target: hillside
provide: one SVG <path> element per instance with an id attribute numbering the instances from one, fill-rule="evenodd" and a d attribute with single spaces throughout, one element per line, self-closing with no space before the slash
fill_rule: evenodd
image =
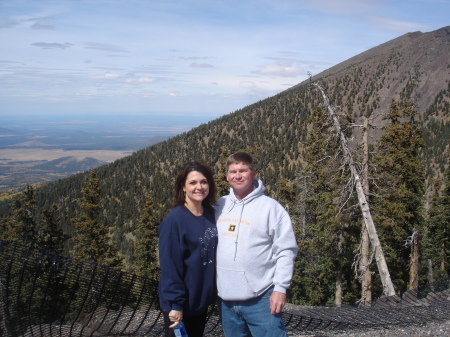
<path id="1" fill-rule="evenodd" d="M 258 102 L 167 140 L 136 152 L 130 156 L 101 167 L 96 171 L 101 183 L 101 201 L 104 217 L 111 229 L 115 244 L 129 257 L 132 250 L 133 231 L 137 222 L 147 194 L 151 194 L 163 218 L 171 201 L 172 182 L 179 167 L 188 160 L 201 160 L 212 166 L 216 165 L 224 147 L 231 152 L 243 149 L 255 149 L 259 173 L 271 193 L 280 178 L 292 180 L 301 168 L 303 143 L 307 135 L 307 117 L 321 102 L 321 95 L 310 89 L 309 81 L 305 81 L 277 95 Z M 373 118 L 372 125 L 382 127 L 381 115 L 387 111 L 392 99 L 413 102 L 419 112 L 424 124 L 426 146 L 423 157 L 428 178 L 441 176 L 444 168 L 444 153 L 450 133 L 450 26 L 428 33 L 410 33 L 364 52 L 313 77 L 312 82 L 319 82 L 325 87 L 331 103 L 353 116 L 356 124 L 360 124 L 360 117 L 365 116 Z M 48 208 L 54 203 L 60 205 L 61 217 L 69 234 L 72 230 L 68 220 L 74 217 L 75 200 L 79 195 L 87 175 L 79 174 L 47 185 L 39 189 L 36 194 L 38 207 Z M 381 133 L 380 129 L 374 129 L 374 139 Z M 359 138 L 355 132 L 355 142 Z"/>

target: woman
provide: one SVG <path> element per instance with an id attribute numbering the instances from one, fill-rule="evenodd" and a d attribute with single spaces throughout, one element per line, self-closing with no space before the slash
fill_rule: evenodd
<path id="1" fill-rule="evenodd" d="M 181 169 L 176 178 L 173 208 L 161 224 L 159 228 L 159 252 L 161 273 L 159 287 L 160 304 L 164 312 L 165 332 L 166 337 L 174 336 L 173 328 L 183 321 L 189 337 L 202 337 L 206 322 L 207 308 L 216 299 L 215 264 L 215 258 L 217 243 L 217 230 L 215 224 L 214 212 L 212 206 L 215 202 L 216 190 L 212 172 L 206 165 L 198 162 L 189 162 Z"/>

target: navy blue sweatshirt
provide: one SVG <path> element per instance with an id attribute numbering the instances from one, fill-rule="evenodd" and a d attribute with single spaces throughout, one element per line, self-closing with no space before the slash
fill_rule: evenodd
<path id="1" fill-rule="evenodd" d="M 159 286 L 159 295 L 161 308 L 165 311 L 182 310 L 185 316 L 194 316 L 203 313 L 217 297 L 215 268 L 216 264 L 217 231 L 215 221 L 214 210 L 205 209 L 203 216 L 195 216 L 184 206 L 177 206 L 171 210 L 159 227 L 159 256 L 161 272 Z"/>

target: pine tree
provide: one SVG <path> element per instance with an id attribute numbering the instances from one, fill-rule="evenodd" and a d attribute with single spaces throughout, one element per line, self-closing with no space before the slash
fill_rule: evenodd
<path id="1" fill-rule="evenodd" d="M 76 259 L 105 265 L 120 266 L 121 261 L 118 254 L 118 250 L 110 244 L 109 229 L 107 225 L 99 221 L 100 210 L 99 201 L 100 194 L 99 187 L 99 180 L 94 169 L 89 172 L 89 178 L 81 192 L 83 196 L 77 202 L 81 213 L 80 217 L 72 219 L 75 228 L 74 245 L 74 256 Z"/>
<path id="2" fill-rule="evenodd" d="M 38 224 L 37 236 L 37 240 L 36 244 L 38 248 L 50 253 L 55 253 L 59 255 L 63 253 L 64 248 L 64 244 L 69 238 L 69 236 L 63 233 L 63 232 L 59 227 L 59 217 L 57 216 L 58 210 L 57 205 L 53 204 L 51 210 L 43 210 L 43 215 Z"/>
<path id="3" fill-rule="evenodd" d="M 424 234 L 423 246 L 424 264 L 428 261 L 430 261 L 435 273 L 433 276 L 434 280 L 450 276 L 450 166 L 447 166 L 447 170 L 445 176 L 444 185 L 441 192 L 438 183 L 435 189 L 435 193 L 429 211 L 429 216 L 426 222 L 426 230 Z M 450 165 L 450 146 L 447 151 L 447 161 Z"/>
<path id="4" fill-rule="evenodd" d="M 35 189 L 31 185 L 27 185 L 27 187 L 22 193 L 20 197 L 13 201 L 12 206 L 12 213 L 10 217 L 6 217 L 2 219 L 2 226 L 1 239 L 15 242 L 29 244 L 38 249 L 50 253 L 62 254 L 64 242 L 70 238 L 59 229 L 59 217 L 57 217 L 58 208 L 54 204 L 50 210 L 44 209 L 40 218 L 40 220 L 36 215 Z"/>
<path id="5" fill-rule="evenodd" d="M 295 200 L 295 193 L 294 188 L 291 183 L 287 178 L 281 178 L 277 181 L 276 186 L 275 199 L 289 211 L 292 209 L 293 204 Z"/>
<path id="6" fill-rule="evenodd" d="M 159 277 L 158 236 L 158 228 L 157 217 L 155 214 L 154 204 L 150 194 L 146 198 L 144 208 L 135 231 L 136 242 L 135 247 L 135 263 L 136 273 L 141 276 L 146 277 L 153 280 L 157 280 Z"/>
<path id="7" fill-rule="evenodd" d="M 35 245 L 37 238 L 37 225 L 35 219 L 36 211 L 35 190 L 31 185 L 27 185 L 26 189 L 21 194 L 21 195 L 12 202 L 11 210 L 11 217 L 3 219 L 2 239 L 21 244 Z"/>
<path id="8" fill-rule="evenodd" d="M 323 109 L 317 108 L 314 112 L 310 120 L 312 127 L 309 133 L 305 154 L 306 166 L 301 175 L 305 178 L 308 191 L 304 193 L 304 199 L 299 201 L 305 206 L 297 206 L 307 214 L 306 226 L 301 230 L 295 229 L 300 248 L 294 272 L 293 285 L 291 289 L 293 303 L 319 305 L 336 303 L 340 304 L 344 296 L 345 287 L 351 287 L 352 278 L 347 276 L 351 265 L 354 246 L 349 219 L 343 208 L 344 204 L 343 199 L 345 182 L 349 172 L 345 172 L 337 154 L 339 143 L 336 139 L 336 133 L 332 131 L 332 123 Z M 305 284 L 309 284 L 307 288 L 303 288 Z M 352 300 L 347 297 L 347 301 Z"/>
<path id="9" fill-rule="evenodd" d="M 377 225 L 380 238 L 392 276 L 392 280 L 398 292 L 404 292 L 407 288 L 409 274 L 408 270 L 410 263 L 410 249 L 405 246 L 405 241 L 416 231 L 421 231 L 423 227 L 422 204 L 424 189 L 424 175 L 422 165 L 419 156 L 423 141 L 420 124 L 416 119 L 417 111 L 408 103 L 399 104 L 393 100 L 389 111 L 383 119 L 389 121 L 376 145 L 376 153 L 373 158 L 374 170 L 372 174 L 374 178 L 372 204 L 374 212 L 374 220 Z"/>
<path id="10" fill-rule="evenodd" d="M 230 154 L 228 149 L 224 148 L 223 148 L 220 156 L 218 162 L 218 169 L 215 176 L 215 180 L 217 191 L 217 197 L 219 198 L 221 197 L 229 194 L 229 184 L 227 180 L 226 179 L 226 162 Z"/>

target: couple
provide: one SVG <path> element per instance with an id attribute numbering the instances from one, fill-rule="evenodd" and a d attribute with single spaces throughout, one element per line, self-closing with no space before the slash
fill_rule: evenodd
<path id="1" fill-rule="evenodd" d="M 190 162 L 183 167 L 176 178 L 174 207 L 159 227 L 159 253 L 161 272 L 159 291 L 160 302 L 164 315 L 166 337 L 174 335 L 173 328 L 183 321 L 189 337 L 203 337 L 208 306 L 215 301 L 218 293 L 219 309 L 222 326 L 226 337 L 251 336 L 255 337 L 286 336 L 281 314 L 286 298 L 286 291 L 290 284 L 297 247 L 290 218 L 285 209 L 276 201 L 264 195 L 265 187 L 257 177 L 251 156 L 244 152 L 237 152 L 229 157 L 226 164 L 226 178 L 230 185 L 230 194 L 215 201 L 216 189 L 211 169 L 199 162 Z"/>

